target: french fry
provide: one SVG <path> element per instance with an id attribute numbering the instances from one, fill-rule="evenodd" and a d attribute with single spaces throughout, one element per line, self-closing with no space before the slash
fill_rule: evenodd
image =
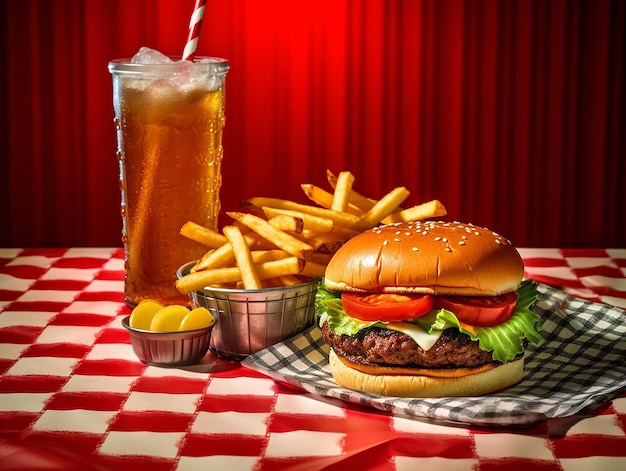
<path id="1" fill-rule="evenodd" d="M 270 261 L 273 261 L 289 257 L 291 255 L 284 251 L 279 249 L 275 249 L 271 250 L 255 250 L 251 251 L 252 258 L 254 263 L 258 264 Z"/>
<path id="2" fill-rule="evenodd" d="M 329 219 L 336 225 L 356 230 L 360 229 L 360 217 L 356 215 L 345 212 L 338 212 L 325 208 L 302 204 L 287 200 L 275 198 L 261 197 L 254 197 L 247 200 L 248 203 L 259 207 L 267 207 L 297 211 L 316 216 Z"/>
<path id="3" fill-rule="evenodd" d="M 374 205 L 377 201 L 366 197 L 357 192 L 353 188 L 350 194 L 350 202 L 353 206 L 358 208 L 364 213 L 370 210 Z M 338 177 L 333 174 L 330 170 L 327 170 L 327 179 L 332 189 L 336 189 Z"/>
<path id="4" fill-rule="evenodd" d="M 183 294 L 187 294 L 201 289 L 207 286 L 212 286 L 227 283 L 235 283 L 241 280 L 241 273 L 238 267 L 227 267 L 223 268 L 208 269 L 189 273 L 175 281 L 176 288 Z"/>
<path id="5" fill-rule="evenodd" d="M 306 197 L 310 200 L 323 208 L 330 209 L 332 205 L 333 198 L 333 194 L 315 185 L 311 184 L 302 184 L 301 187 Z"/>
<path id="6" fill-rule="evenodd" d="M 265 279 L 279 277 L 287 275 L 296 275 L 300 273 L 306 264 L 305 260 L 294 257 L 289 257 L 281 259 L 267 262 L 256 265 L 257 272 L 260 278 L 261 279 Z"/>
<path id="7" fill-rule="evenodd" d="M 188 294 L 194 291 L 200 290 L 207 286 L 211 286 L 224 283 L 235 283 L 242 280 L 241 270 L 237 267 L 228 267 L 200 271 L 188 274 L 176 281 L 176 288 L 183 294 Z M 301 272 L 305 265 L 305 260 L 292 257 L 262 263 L 255 265 L 255 269 L 260 280 L 288 275 L 296 275 Z"/>
<path id="8" fill-rule="evenodd" d="M 279 214 L 267 220 L 274 227 L 281 230 L 296 233 L 301 233 L 304 227 L 304 223 L 302 219 L 292 216 L 284 214 Z"/>
<path id="9" fill-rule="evenodd" d="M 250 250 L 239 228 L 235 226 L 227 226 L 223 228 L 223 233 L 232 247 L 237 265 L 241 273 L 244 289 L 261 289 L 261 283 L 255 268 Z"/>
<path id="10" fill-rule="evenodd" d="M 308 277 L 313 278 L 319 278 L 324 276 L 326 268 L 326 265 L 314 262 L 307 261 L 299 275 Z"/>
<path id="11" fill-rule="evenodd" d="M 274 227 L 265 220 L 261 218 L 248 213 L 229 212 L 228 215 L 245 225 L 249 228 L 274 244 L 279 248 L 301 259 L 306 259 L 308 253 L 312 252 L 313 248 L 308 244 Z"/>
<path id="12" fill-rule="evenodd" d="M 329 234 L 329 232 L 319 233 L 321 232 L 310 230 L 303 230 L 301 234 L 296 235 L 302 240 L 306 242 L 309 239 L 316 237 L 322 234 Z"/>
<path id="13" fill-rule="evenodd" d="M 205 246 L 211 248 L 217 248 L 223 245 L 226 241 L 225 236 L 216 231 L 209 229 L 194 222 L 188 221 L 180 228 L 180 234 Z"/>
<path id="14" fill-rule="evenodd" d="M 333 193 L 330 193 L 313 184 L 302 184 L 301 187 L 305 195 L 309 199 L 320 206 L 325 209 L 331 210 L 333 203 Z M 344 212 L 360 216 L 365 212 L 351 204 L 349 204 Z"/>
<path id="15" fill-rule="evenodd" d="M 329 219 L 291 210 L 263 207 L 263 210 L 268 220 L 271 220 L 272 218 L 282 214 L 292 216 L 301 219 L 303 223 L 303 231 L 308 230 L 318 232 L 331 232 L 334 227 L 333 221 Z"/>
<path id="16" fill-rule="evenodd" d="M 190 270 L 192 272 L 229 266 L 235 259 L 235 257 L 232 246 L 230 245 L 225 237 L 225 243 L 216 249 L 208 251 L 203 257 L 202 256 Z M 261 247 L 266 244 L 264 239 L 254 232 L 250 232 L 243 235 L 244 239 L 249 247 Z"/>
<path id="17" fill-rule="evenodd" d="M 234 259 L 234 254 L 231 246 L 227 242 L 220 247 L 209 251 L 197 261 L 190 271 L 193 272 L 215 268 L 228 266 Z"/>
<path id="18" fill-rule="evenodd" d="M 447 211 L 444 205 L 438 200 L 431 200 L 431 201 L 424 203 L 399 211 L 394 212 L 384 219 L 383 222 L 387 224 L 398 222 L 404 222 L 417 221 L 437 217 L 441 217 L 446 215 Z"/>
<path id="19" fill-rule="evenodd" d="M 293 286 L 302 283 L 302 280 L 296 276 L 292 275 L 285 275 L 276 278 L 272 278 L 278 283 L 278 286 Z"/>
<path id="20" fill-rule="evenodd" d="M 376 225 L 386 217 L 396 210 L 399 205 L 408 197 L 409 191 L 403 187 L 397 187 L 391 191 L 382 198 L 365 214 L 361 220 L 361 227 L 363 230 L 371 228 Z"/>
<path id="21" fill-rule="evenodd" d="M 332 232 L 330 233 L 326 233 L 318 234 L 306 240 L 314 249 L 314 251 L 322 253 L 334 253 L 348 240 L 353 236 L 347 232 Z"/>
<path id="22" fill-rule="evenodd" d="M 330 232 L 337 233 L 337 237 L 346 237 L 348 238 L 353 237 L 357 235 L 363 231 L 351 229 L 344 227 L 337 226 Z"/>
<path id="23" fill-rule="evenodd" d="M 349 206 L 349 200 L 354 180 L 353 174 L 347 171 L 342 171 L 337 178 L 337 183 L 333 195 L 332 204 L 330 209 L 337 211 L 347 211 Z"/>
<path id="24" fill-rule="evenodd" d="M 242 224 L 237 221 L 233 221 L 233 225 L 237 225 L 241 226 L 244 237 L 250 248 L 256 250 L 273 250 L 277 248 L 275 244 L 263 237 L 259 234 L 253 231 L 250 231 L 248 227 Z M 249 231 L 244 233 L 244 229 Z"/>

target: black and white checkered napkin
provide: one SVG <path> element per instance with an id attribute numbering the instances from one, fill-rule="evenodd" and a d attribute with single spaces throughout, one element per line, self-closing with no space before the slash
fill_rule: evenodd
<path id="1" fill-rule="evenodd" d="M 541 315 L 544 341 L 541 345 L 527 347 L 524 379 L 516 385 L 494 394 L 477 397 L 419 399 L 388 397 L 341 388 L 334 380 L 328 368 L 328 347 L 322 337 L 320 329 L 315 326 L 288 340 L 260 351 L 246 358 L 241 364 L 267 375 L 278 381 L 286 382 L 312 393 L 368 406 L 401 415 L 426 418 L 450 422 L 480 425 L 525 425 L 549 418 L 566 417 L 586 412 L 616 396 L 626 387 L 626 311 L 609 305 L 581 300 L 546 285 L 538 284 L 539 299 L 533 310 Z"/>

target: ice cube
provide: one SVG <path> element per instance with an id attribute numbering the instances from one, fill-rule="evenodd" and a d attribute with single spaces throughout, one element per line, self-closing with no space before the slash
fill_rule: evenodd
<path id="1" fill-rule="evenodd" d="M 143 46 L 132 58 L 130 63 L 137 64 L 170 64 L 174 62 L 171 59 L 159 51 Z"/>

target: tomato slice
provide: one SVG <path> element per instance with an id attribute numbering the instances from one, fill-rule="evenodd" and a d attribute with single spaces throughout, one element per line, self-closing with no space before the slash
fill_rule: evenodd
<path id="1" fill-rule="evenodd" d="M 509 319 L 514 313 L 517 300 L 516 293 L 507 293 L 499 296 L 474 297 L 468 296 L 436 296 L 434 303 L 435 309 L 445 309 L 453 312 L 460 321 L 474 326 L 487 327 L 494 326 L 502 323 Z"/>
<path id="2" fill-rule="evenodd" d="M 360 293 L 342 292 L 342 302 L 344 310 L 352 317 L 365 321 L 381 321 L 385 322 L 400 321 L 415 318 L 427 313 L 433 308 L 434 296 L 426 294 L 406 294 L 384 293 Z"/>

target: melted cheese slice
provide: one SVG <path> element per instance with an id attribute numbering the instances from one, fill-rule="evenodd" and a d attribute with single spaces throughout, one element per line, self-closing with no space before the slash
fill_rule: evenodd
<path id="1" fill-rule="evenodd" d="M 386 324 L 386 328 L 403 333 L 413 339 L 424 351 L 428 351 L 437 341 L 440 337 L 443 331 L 434 330 L 432 334 L 428 334 L 424 329 L 417 325 L 405 322 L 390 322 Z"/>

